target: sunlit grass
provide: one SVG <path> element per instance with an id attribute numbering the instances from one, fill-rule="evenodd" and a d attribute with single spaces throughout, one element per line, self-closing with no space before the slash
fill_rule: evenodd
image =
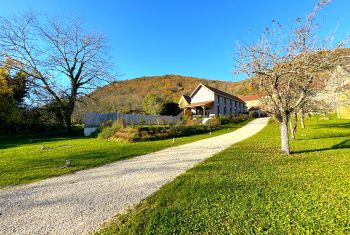
<path id="1" fill-rule="evenodd" d="M 298 131 L 296 140 L 291 142 L 293 155 L 287 156 L 280 153 L 279 126 L 275 123 L 271 122 L 263 131 L 252 137 L 235 145 L 211 158 L 180 176 L 125 214 L 117 216 L 113 222 L 99 232 L 105 234 L 350 234 L 350 120 L 324 120 L 315 118 L 307 121 L 307 129 Z"/>
<path id="2" fill-rule="evenodd" d="M 59 137 L 45 137 L 35 136 L 15 138 L 0 138 L 0 188 L 9 185 L 21 184 L 69 173 L 79 170 L 85 169 L 144 154 L 166 148 L 191 142 L 202 139 L 227 133 L 236 129 L 247 123 L 247 121 L 239 124 L 230 124 L 222 126 L 222 129 L 212 132 L 212 134 L 205 134 L 176 138 L 174 143 L 172 139 L 137 143 L 123 143 L 103 140 L 99 140 L 95 138 L 75 137 L 69 137 L 65 138 Z M 72 167 L 65 167 L 65 162 L 67 159 L 71 160 Z"/>

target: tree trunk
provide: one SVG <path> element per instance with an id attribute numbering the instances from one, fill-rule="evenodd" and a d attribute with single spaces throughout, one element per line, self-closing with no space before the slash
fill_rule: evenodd
<path id="1" fill-rule="evenodd" d="M 72 131 L 72 126 L 71 115 L 67 114 L 64 116 L 64 121 L 65 127 L 66 127 L 68 132 L 71 133 Z"/>
<path id="2" fill-rule="evenodd" d="M 74 108 L 74 102 L 70 102 L 67 104 L 62 104 L 61 109 L 61 111 L 63 119 L 64 126 L 65 126 L 69 134 L 70 133 L 72 132 L 72 116 Z"/>
<path id="3" fill-rule="evenodd" d="M 281 133 L 281 148 L 282 152 L 287 153 L 285 154 L 290 154 L 289 136 L 288 132 L 288 128 L 289 114 L 285 114 L 287 115 L 284 117 L 282 117 L 282 119 L 280 123 Z"/>
<path id="4" fill-rule="evenodd" d="M 291 131 L 291 136 L 294 141 L 295 138 L 295 134 L 293 130 L 294 130 L 293 127 L 293 123 L 291 119 L 289 121 L 289 127 Z"/>
<path id="5" fill-rule="evenodd" d="M 304 129 L 305 129 L 304 113 L 304 112 L 305 111 L 301 110 L 300 115 L 301 128 Z"/>
<path id="6" fill-rule="evenodd" d="M 293 114 L 294 121 L 293 119 L 293 126 L 292 123 L 292 119 L 290 122 L 291 126 L 290 129 L 291 127 L 291 131 L 292 139 L 295 140 L 295 139 L 297 128 L 297 114 L 295 111 Z"/>

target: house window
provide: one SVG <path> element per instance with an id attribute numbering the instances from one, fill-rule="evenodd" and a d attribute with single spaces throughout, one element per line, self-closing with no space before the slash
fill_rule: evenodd
<path id="1" fill-rule="evenodd" d="M 221 114 L 220 113 L 220 106 L 218 104 L 217 109 L 217 115 Z"/>
<path id="2" fill-rule="evenodd" d="M 225 96 L 224 101 L 224 115 L 226 115 L 227 111 L 226 113 L 227 107 L 226 106 L 227 102 L 227 98 Z"/>

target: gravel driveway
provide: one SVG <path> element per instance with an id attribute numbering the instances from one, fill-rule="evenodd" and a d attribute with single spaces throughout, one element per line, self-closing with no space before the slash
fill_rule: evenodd
<path id="1" fill-rule="evenodd" d="M 261 130 L 268 123 L 268 118 L 260 118 L 252 121 L 242 128 L 230 133 L 163 150 L 153 153 L 87 170 L 80 171 L 73 174 L 61 176 L 22 186 L 10 187 L 0 190 L 0 234 L 85 234 L 97 230 L 102 223 L 111 219 L 116 213 L 123 212 L 127 207 L 132 206 L 156 191 L 163 185 L 167 183 L 196 164 L 210 157 L 235 143 L 253 135 Z"/>

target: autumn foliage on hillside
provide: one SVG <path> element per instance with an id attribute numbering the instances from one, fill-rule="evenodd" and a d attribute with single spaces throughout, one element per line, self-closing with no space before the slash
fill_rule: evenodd
<path id="1" fill-rule="evenodd" d="M 98 89 L 91 94 L 91 98 L 84 97 L 81 102 L 77 105 L 74 116 L 76 121 L 82 120 L 85 112 L 114 112 L 116 111 L 125 113 L 132 112 L 143 112 L 142 107 L 142 99 L 148 94 L 155 94 L 167 102 L 178 102 L 178 101 L 182 94 L 189 95 L 194 90 L 199 83 L 203 83 L 234 95 L 247 95 L 254 94 L 252 88 L 247 80 L 245 80 L 238 82 L 231 82 L 214 80 L 210 80 L 177 75 L 165 75 L 159 76 L 142 77 L 130 80 L 119 81 L 111 85 Z"/>

